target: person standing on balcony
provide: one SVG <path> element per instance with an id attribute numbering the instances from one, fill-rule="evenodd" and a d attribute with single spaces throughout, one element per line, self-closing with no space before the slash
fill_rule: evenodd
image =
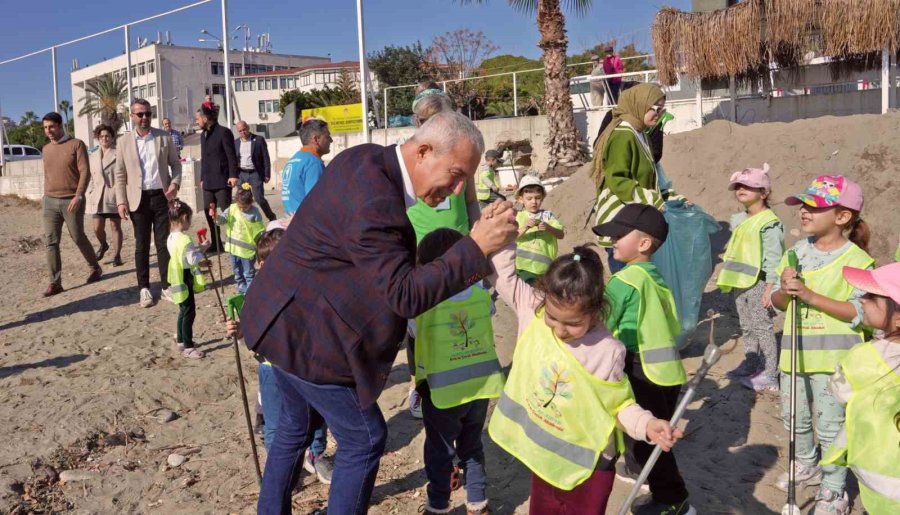
<path id="1" fill-rule="evenodd" d="M 605 57 L 602 64 L 604 75 L 624 74 L 624 64 L 621 58 L 615 52 L 614 47 L 611 45 L 606 47 L 605 52 Z M 607 78 L 607 82 L 612 99 L 612 104 L 618 104 L 618 99 L 622 81 L 622 77 Z"/>

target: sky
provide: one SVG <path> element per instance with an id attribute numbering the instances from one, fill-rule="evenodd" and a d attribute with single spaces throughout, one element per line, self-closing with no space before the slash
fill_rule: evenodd
<path id="1" fill-rule="evenodd" d="M 464 5 L 452 0 L 365 0 L 364 5 L 366 52 L 371 53 L 388 45 L 403 46 L 420 41 L 426 46 L 437 35 L 463 28 L 483 32 L 499 49 L 494 55 L 510 54 L 536 58 L 542 53 L 536 45 L 539 38 L 534 15 L 517 12 L 504 0 L 487 0 L 478 5 Z M 0 61 L 35 51 L 188 4 L 191 0 L 155 0 L 151 2 L 112 0 L 0 0 Z M 270 32 L 275 53 L 329 56 L 335 61 L 358 59 L 355 0 L 229 0 L 228 5 L 229 31 L 246 22 L 253 35 Z M 594 0 L 590 9 L 582 16 L 566 12 L 570 53 L 577 53 L 600 42 L 615 39 L 624 44 L 635 41 L 640 49 L 650 51 L 649 27 L 655 14 L 663 4 L 686 10 L 690 8 L 690 0 Z M 25 111 L 35 111 L 39 117 L 53 108 L 51 53 L 47 52 L 9 64 L 0 65 L 0 107 L 3 115 L 18 121 Z M 157 31 L 170 31 L 173 43 L 180 46 L 213 46 L 197 41 L 203 28 L 218 36 L 222 30 L 220 2 L 216 1 L 169 16 L 134 26 L 131 30 L 133 49 L 139 36 L 155 40 Z M 71 99 L 70 72 L 73 59 L 78 59 L 82 67 L 122 54 L 124 50 L 124 33 L 119 31 L 61 48 L 57 52 L 60 99 Z"/>

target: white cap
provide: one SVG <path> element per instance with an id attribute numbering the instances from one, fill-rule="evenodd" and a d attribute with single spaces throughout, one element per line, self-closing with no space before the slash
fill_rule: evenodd
<path id="1" fill-rule="evenodd" d="M 516 192 L 516 196 L 521 196 L 521 190 L 526 187 L 536 185 L 541 187 L 546 194 L 546 190 L 541 181 L 537 176 L 533 175 L 524 175 L 519 182 L 519 185 Z"/>

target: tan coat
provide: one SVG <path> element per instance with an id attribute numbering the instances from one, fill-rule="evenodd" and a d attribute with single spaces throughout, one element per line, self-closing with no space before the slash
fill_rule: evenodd
<path id="1" fill-rule="evenodd" d="M 116 149 L 114 147 L 104 152 L 100 149 L 89 155 L 89 161 L 91 173 L 90 181 L 85 193 L 86 205 L 86 214 L 113 214 L 117 213 L 116 193 L 114 188 L 115 178 Z"/>
<path id="2" fill-rule="evenodd" d="M 133 131 L 120 137 L 117 142 L 117 156 L 115 168 L 115 179 L 116 201 L 118 205 L 126 204 L 129 211 L 136 210 L 141 200 L 142 182 L 142 170 Z M 181 164 L 177 148 L 168 132 L 151 127 L 149 131 L 153 134 L 159 168 L 160 178 L 164 192 L 172 182 L 180 187 L 181 181 Z"/>

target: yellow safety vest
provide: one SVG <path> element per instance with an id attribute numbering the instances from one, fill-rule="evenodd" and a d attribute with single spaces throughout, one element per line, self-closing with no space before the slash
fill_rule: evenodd
<path id="1" fill-rule="evenodd" d="M 558 239 L 547 232 L 534 229 L 528 231 L 518 238 L 516 244 L 516 269 L 530 272 L 539 276 L 545 274 L 551 264 L 558 254 Z M 521 210 L 516 216 L 516 220 L 520 227 L 528 221 L 529 213 Z M 554 217 L 545 223 L 561 230 L 562 226 Z"/>
<path id="2" fill-rule="evenodd" d="M 496 174 L 494 170 L 488 167 L 479 171 L 479 178 L 476 184 L 476 194 L 477 200 L 484 201 L 490 200 L 491 192 L 491 188 L 496 186 Z"/>
<path id="3" fill-rule="evenodd" d="M 172 302 L 176 304 L 180 304 L 187 300 L 189 294 L 184 279 L 184 266 L 183 268 L 184 257 L 188 246 L 192 244 L 192 240 L 190 236 L 183 233 L 179 233 L 176 238 L 173 250 L 171 253 L 167 273 L 167 280 L 170 284 L 169 291 Z M 205 290 L 207 283 L 206 279 L 199 266 L 192 266 L 190 269 L 193 279 L 193 289 L 194 293 L 199 293 Z"/>
<path id="4" fill-rule="evenodd" d="M 616 416 L 620 410 L 635 402 L 631 387 L 626 377 L 617 382 L 604 381 L 588 373 L 544 321 L 544 312 L 540 310 L 519 339 L 515 350 L 511 372 L 489 424 L 489 434 L 498 445 L 514 456 L 545 481 L 560 489 L 571 490 L 593 475 L 601 453 L 608 445 L 610 438 L 615 433 L 618 452 L 623 450 L 622 436 L 616 426 Z"/>
<path id="5" fill-rule="evenodd" d="M 660 386 L 672 386 L 684 384 L 687 378 L 676 343 L 676 337 L 681 331 L 675 302 L 670 290 L 660 285 L 641 266 L 631 265 L 624 268 L 613 276 L 637 290 L 640 302 L 637 324 L 637 338 L 643 372 L 649 380 Z M 618 328 L 611 328 L 614 335 L 618 336 Z"/>
<path id="6" fill-rule="evenodd" d="M 244 259 L 253 259 L 256 255 L 256 240 L 265 230 L 265 225 L 262 220 L 252 221 L 247 220 L 236 203 L 233 203 L 229 208 L 227 216 L 226 227 L 226 233 L 224 245 L 224 250 L 229 253 L 237 257 Z"/>
<path id="7" fill-rule="evenodd" d="M 446 300 L 416 318 L 415 358 L 416 362 L 416 382 L 427 381 L 431 394 L 431 399 L 436 408 L 447 409 L 479 399 L 498 398 L 505 380 L 495 351 L 490 309 L 491 302 L 490 293 L 479 287 L 472 287 L 470 298 L 463 300 Z"/>
<path id="8" fill-rule="evenodd" d="M 767 209 L 745 220 L 736 227 L 728 243 L 723 260 L 723 266 L 717 280 L 717 285 L 721 291 L 728 292 L 734 288 L 746 289 L 755 285 L 759 277 L 762 263 L 762 229 L 766 226 L 779 219 L 771 209 Z"/>
<path id="9" fill-rule="evenodd" d="M 843 372 L 853 390 L 852 396 L 847 404 L 844 430 L 839 437 L 829 448 L 822 460 L 822 464 L 850 467 L 858 479 L 862 501 L 866 509 L 871 515 L 900 514 L 900 431 L 896 419 L 900 410 L 900 376 L 896 370 L 892 370 L 871 343 L 864 343 L 853 348 L 841 362 Z"/>
<path id="10" fill-rule="evenodd" d="M 845 357 L 851 348 L 865 340 L 862 327 L 855 329 L 848 323 L 833 317 L 811 306 L 801 305 L 799 310 L 801 315 L 797 360 L 799 373 L 834 373 L 835 365 Z M 807 286 L 816 293 L 835 300 L 847 302 L 854 288 L 842 277 L 843 266 L 866 269 L 874 263 L 873 258 L 855 244 L 851 244 L 847 251 L 823 268 L 813 271 L 800 271 Z M 779 365 L 782 372 L 789 373 L 791 364 L 791 339 L 793 332 L 793 308 L 789 305 L 785 319 Z M 788 265 L 786 252 L 777 271 L 779 277 Z"/>

